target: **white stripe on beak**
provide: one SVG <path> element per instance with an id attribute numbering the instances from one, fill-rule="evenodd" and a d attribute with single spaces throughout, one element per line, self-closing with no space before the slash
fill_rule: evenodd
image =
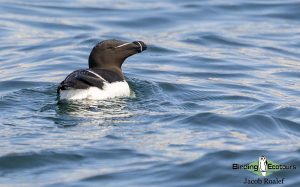
<path id="1" fill-rule="evenodd" d="M 140 51 L 141 53 L 143 48 L 140 42 L 138 40 L 137 42 L 139 45 L 141 50 Z"/>
<path id="2" fill-rule="evenodd" d="M 123 44 L 122 44 L 118 46 L 114 47 L 117 48 L 122 47 L 131 43 L 125 43 Z"/>

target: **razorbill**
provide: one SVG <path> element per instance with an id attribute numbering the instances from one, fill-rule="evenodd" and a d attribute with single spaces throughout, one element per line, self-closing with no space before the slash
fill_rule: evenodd
<path id="1" fill-rule="evenodd" d="M 89 62 L 88 60 L 89 68 L 87 69 L 83 69 L 77 70 L 68 75 L 60 84 L 57 89 L 57 93 L 58 93 L 61 100 L 93 99 L 98 100 L 111 98 L 118 97 L 125 97 L 130 95 L 130 90 L 129 86 L 124 77 L 121 67 L 125 60 L 128 57 L 141 52 L 147 49 L 147 47 L 145 43 L 141 41 L 127 42 L 113 39 L 111 40 L 105 40 L 97 44 L 92 50 L 89 56 Z"/>

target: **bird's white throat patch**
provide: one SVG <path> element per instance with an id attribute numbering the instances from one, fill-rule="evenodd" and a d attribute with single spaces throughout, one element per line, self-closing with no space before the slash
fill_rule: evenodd
<path id="1" fill-rule="evenodd" d="M 103 90 L 96 87 L 91 87 L 87 89 L 82 89 L 64 90 L 60 90 L 60 99 L 73 100 L 87 99 L 96 100 L 102 100 L 117 97 L 129 97 L 130 95 L 130 89 L 128 83 L 125 81 L 119 81 L 121 82 L 116 82 L 110 83 L 104 82 Z"/>

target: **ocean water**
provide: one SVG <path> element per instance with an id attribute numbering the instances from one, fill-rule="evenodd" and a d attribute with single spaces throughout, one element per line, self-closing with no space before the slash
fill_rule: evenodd
<path id="1" fill-rule="evenodd" d="M 296 0 L 232 0 L 226 1 L 212 0 L 167 0 L 163 1 L 137 0 L 76 0 L 72 1 L 64 0 L 43 1 L 33 0 L 0 0 L 0 7 L 0 186 L 30 187 L 35 186 L 112 186 L 162 186 L 166 187 L 199 186 L 256 186 L 243 184 L 244 178 L 255 179 L 260 177 L 246 170 L 232 170 L 232 163 L 246 164 L 255 161 L 262 155 L 279 164 L 295 165 L 298 169 L 275 172 L 268 178 L 284 178 L 284 184 L 273 185 L 295 187 L 300 185 L 300 10 L 300 2 Z M 123 67 L 124 72 L 132 90 L 132 97 L 97 101 L 57 102 L 56 86 L 72 71 L 87 67 L 87 61 L 90 50 L 99 41 L 112 38 L 128 41 L 141 40 L 148 44 L 148 50 L 127 59 Z"/>

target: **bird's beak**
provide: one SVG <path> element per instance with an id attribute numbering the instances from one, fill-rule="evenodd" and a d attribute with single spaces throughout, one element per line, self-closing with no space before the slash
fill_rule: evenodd
<path id="1" fill-rule="evenodd" d="M 127 42 L 126 42 L 115 47 L 115 48 L 119 48 L 128 50 L 132 50 L 132 49 L 136 51 L 138 53 L 139 53 L 147 49 L 147 45 L 144 42 L 140 41 L 135 41 L 131 43 Z"/>
<path id="2" fill-rule="evenodd" d="M 134 47 L 138 52 L 139 53 L 147 49 L 147 46 L 144 42 L 140 41 L 135 41 L 131 43 L 135 44 L 135 47 Z"/>

